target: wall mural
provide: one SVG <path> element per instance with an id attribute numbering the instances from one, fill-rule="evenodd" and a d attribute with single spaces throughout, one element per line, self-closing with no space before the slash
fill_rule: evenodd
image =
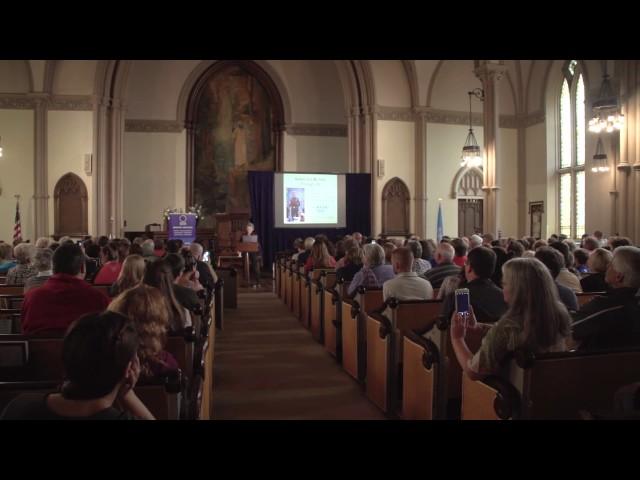
<path id="1" fill-rule="evenodd" d="M 276 140 L 273 130 L 273 113 L 268 93 L 255 77 L 238 65 L 231 65 L 216 72 L 208 81 L 198 103 L 195 134 L 194 201 L 203 205 L 205 213 L 204 227 L 212 227 L 215 221 L 215 213 L 237 213 L 250 211 L 250 200 L 247 177 L 247 170 L 276 170 Z"/>

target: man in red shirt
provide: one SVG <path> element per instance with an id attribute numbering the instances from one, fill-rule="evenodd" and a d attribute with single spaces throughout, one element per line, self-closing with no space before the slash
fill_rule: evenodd
<path id="1" fill-rule="evenodd" d="M 98 312 L 105 310 L 109 303 L 109 298 L 101 291 L 92 287 L 84 281 L 85 268 L 83 252 L 77 244 L 67 243 L 57 248 L 53 257 L 53 274 L 41 287 L 31 290 L 25 294 L 22 310 L 21 322 L 22 332 L 27 335 L 56 334 L 64 334 L 71 323 L 81 316 L 87 313 Z"/>

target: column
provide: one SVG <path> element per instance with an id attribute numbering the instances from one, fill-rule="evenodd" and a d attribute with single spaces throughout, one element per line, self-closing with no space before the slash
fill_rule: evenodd
<path id="1" fill-rule="evenodd" d="M 47 155 L 47 129 L 48 95 L 37 96 L 35 101 L 34 120 L 35 129 L 34 136 L 35 141 L 34 158 L 34 208 L 35 230 L 35 239 L 44 236 L 49 236 L 48 207 L 48 178 Z"/>
<path id="2" fill-rule="evenodd" d="M 484 93 L 483 123 L 484 133 L 484 150 L 485 154 L 483 191 L 485 191 L 484 212 L 484 232 L 493 234 L 497 236 L 498 231 L 499 191 L 499 160 L 498 156 L 499 134 L 499 111 L 498 104 L 497 83 L 502 77 L 506 69 L 502 61 L 495 63 L 487 60 L 475 61 L 474 73 L 481 80 Z M 513 232 L 502 232 L 507 235 Z"/>
<path id="3" fill-rule="evenodd" d="M 427 200 L 426 195 L 427 190 L 426 185 L 427 180 L 426 173 L 426 112 L 415 112 L 415 132 L 416 136 L 415 149 L 415 171 L 416 175 L 415 194 L 415 234 L 425 239 L 427 234 L 426 203 Z"/>

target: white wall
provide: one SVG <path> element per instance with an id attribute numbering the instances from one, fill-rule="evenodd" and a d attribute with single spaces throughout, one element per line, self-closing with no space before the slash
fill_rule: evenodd
<path id="1" fill-rule="evenodd" d="M 6 110 L 0 109 L 0 130 L 2 138 L 3 155 L 0 159 L 0 210 L 0 239 L 8 243 L 13 242 L 13 233 L 16 204 L 15 194 L 21 195 L 20 203 L 22 238 L 34 240 L 34 205 L 33 201 L 34 189 L 34 114 L 32 110 Z"/>
<path id="2" fill-rule="evenodd" d="M 427 214 L 427 238 L 437 238 L 437 221 L 438 199 L 442 198 L 443 225 L 445 235 L 458 236 L 458 200 L 450 198 L 453 181 L 460 168 L 462 146 L 463 146 L 469 129 L 464 126 L 428 123 L 427 128 L 427 204 L 426 208 Z M 475 126 L 474 133 L 481 149 L 483 148 L 483 129 Z"/>
<path id="3" fill-rule="evenodd" d="M 498 164 L 497 168 L 499 192 L 499 206 L 497 214 L 497 229 L 502 232 L 502 236 L 511 236 L 518 237 L 518 217 L 517 204 L 518 182 L 518 156 L 517 129 L 504 129 L 500 129 L 499 140 Z"/>
<path id="4" fill-rule="evenodd" d="M 473 72 L 475 63 L 471 60 L 448 60 L 443 62 L 434 80 L 430 106 L 436 109 L 461 111 L 468 112 L 469 108 L 469 97 L 467 92 L 477 88 L 481 88 L 482 84 Z M 472 112 L 483 112 L 482 102 L 475 98 L 472 98 Z"/>
<path id="5" fill-rule="evenodd" d="M 371 60 L 370 63 L 375 86 L 376 103 L 379 105 L 398 107 L 411 107 L 411 98 L 409 85 L 406 72 L 401 60 Z"/>
<path id="6" fill-rule="evenodd" d="M 555 198 L 551 189 L 547 189 L 547 167 L 546 128 L 545 123 L 538 123 L 526 129 L 526 177 L 527 181 L 526 192 L 526 210 L 520 214 L 526 214 L 526 234 L 530 234 L 530 224 L 531 218 L 528 212 L 528 208 L 529 202 L 533 202 L 544 201 L 544 210 L 542 222 L 542 236 L 545 240 L 556 229 L 554 225 L 555 221 Z M 548 203 L 550 199 L 553 200 L 553 204 Z M 554 180 L 553 176 L 548 180 Z"/>
<path id="7" fill-rule="evenodd" d="M 379 178 L 373 171 L 374 185 L 375 216 L 372 227 L 372 234 L 379 234 L 382 228 L 381 205 L 382 192 L 387 182 L 395 177 L 400 178 L 408 187 L 411 199 L 410 226 L 411 232 L 416 228 L 414 219 L 415 211 L 414 199 L 415 195 L 415 124 L 412 122 L 390 121 L 377 120 L 377 158 L 385 161 L 385 177 Z"/>
<path id="8" fill-rule="evenodd" d="M 97 60 L 63 60 L 57 62 L 53 82 L 53 93 L 57 94 L 76 95 L 90 95 L 94 93 Z"/>
<path id="9" fill-rule="evenodd" d="M 84 166 L 85 154 L 93 154 L 93 112 L 87 111 L 49 111 L 47 120 L 48 132 L 48 152 L 47 157 L 48 167 L 48 184 L 49 200 L 48 204 L 49 216 L 49 233 L 54 234 L 54 192 L 55 186 L 62 176 L 70 172 L 79 176 L 86 186 L 89 200 L 88 217 L 89 234 L 96 234 L 92 230 L 92 223 L 95 212 L 95 199 L 93 193 L 92 178 L 85 173 Z"/>
<path id="10" fill-rule="evenodd" d="M 124 167 L 123 171 L 124 219 L 127 223 L 124 231 L 143 231 L 146 224 L 162 222 L 162 211 L 168 207 L 186 209 L 186 161 L 185 157 L 186 147 L 186 136 L 184 131 L 180 133 L 148 133 L 126 132 L 124 136 Z"/>

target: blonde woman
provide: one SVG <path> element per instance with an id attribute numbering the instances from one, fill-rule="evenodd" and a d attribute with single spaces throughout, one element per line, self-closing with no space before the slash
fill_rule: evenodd
<path id="1" fill-rule="evenodd" d="M 23 285 L 29 278 L 34 277 L 39 273 L 36 267 L 32 265 L 32 259 L 34 252 L 34 248 L 31 244 L 25 243 L 19 243 L 14 249 L 14 256 L 17 262 L 17 265 L 8 271 L 6 285 Z"/>
<path id="2" fill-rule="evenodd" d="M 169 324 L 169 306 L 159 289 L 143 284 L 141 284 L 133 288 L 126 290 L 113 300 L 107 310 L 122 314 L 128 317 L 134 324 L 139 337 L 139 344 L 138 353 L 144 377 L 151 378 L 164 375 L 178 369 L 178 364 L 174 357 L 164 350 Z"/>
<path id="3" fill-rule="evenodd" d="M 336 262 L 334 258 L 329 253 L 326 244 L 323 242 L 315 242 L 311 250 L 311 254 L 305 264 L 305 274 L 308 274 L 311 270 L 321 268 L 335 268 Z"/>
<path id="4" fill-rule="evenodd" d="M 588 257 L 587 264 L 590 274 L 587 275 L 580 280 L 581 287 L 584 292 L 602 292 L 607 290 L 607 285 L 605 281 L 605 274 L 613 258 L 613 254 L 609 251 L 603 248 L 597 248 Z"/>
<path id="5" fill-rule="evenodd" d="M 504 361 L 510 353 L 519 348 L 523 347 L 536 353 L 566 350 L 566 340 L 570 335 L 570 316 L 565 306 L 560 302 L 556 286 L 546 266 L 536 258 L 514 258 L 503 265 L 503 293 L 508 309 L 496 324 L 490 325 L 477 323 L 472 308 L 466 321 L 457 311 L 452 315 L 450 332 L 452 344 L 459 364 L 471 379 L 478 380 L 487 375 L 499 373 Z M 474 354 L 470 351 L 465 341 L 466 328 L 486 330 L 480 350 Z"/>
<path id="6" fill-rule="evenodd" d="M 145 269 L 145 262 L 143 256 L 134 254 L 125 258 L 122 268 L 115 283 L 110 287 L 110 295 L 114 297 L 128 289 L 136 286 L 143 280 Z"/>

